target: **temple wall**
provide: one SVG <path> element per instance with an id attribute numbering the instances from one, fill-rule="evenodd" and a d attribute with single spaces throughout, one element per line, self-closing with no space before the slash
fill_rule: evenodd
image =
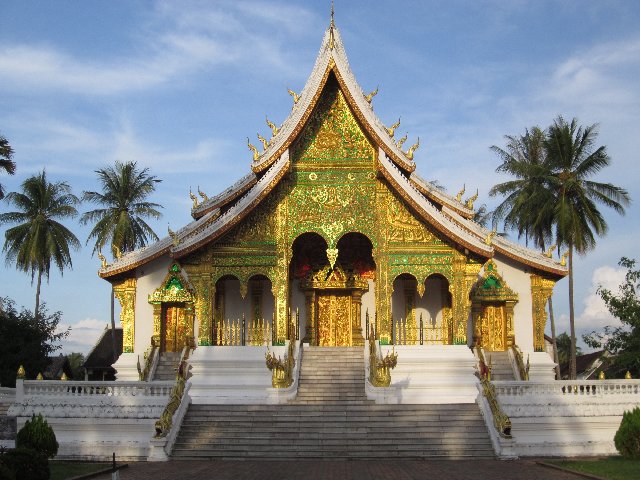
<path id="1" fill-rule="evenodd" d="M 135 309 L 135 326 L 134 330 L 135 338 L 135 344 L 134 353 L 141 355 L 150 345 L 151 337 L 153 334 L 153 307 L 148 301 L 148 297 L 160 286 L 165 277 L 172 262 L 172 259 L 165 255 L 137 269 L 136 274 L 137 279 L 136 286 Z"/>
<path id="2" fill-rule="evenodd" d="M 534 350 L 533 343 L 532 299 L 531 298 L 531 286 L 530 273 L 527 268 L 517 264 L 508 258 L 497 253 L 494 260 L 498 268 L 498 272 L 504 279 L 507 283 L 508 287 L 518 294 L 518 301 L 514 308 L 514 329 L 516 345 L 524 351 L 532 352 Z"/>

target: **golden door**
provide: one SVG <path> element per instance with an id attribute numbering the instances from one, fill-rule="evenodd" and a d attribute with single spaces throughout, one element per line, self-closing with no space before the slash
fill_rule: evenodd
<path id="1" fill-rule="evenodd" d="M 352 346 L 351 311 L 351 295 L 346 293 L 320 293 L 317 300 L 318 304 L 317 312 L 318 316 L 318 346 Z"/>
<path id="2" fill-rule="evenodd" d="M 481 331 L 482 337 L 482 347 L 487 350 L 492 351 L 505 351 L 507 347 L 506 336 L 506 311 L 504 305 L 485 305 L 483 308 Z"/>
<path id="3" fill-rule="evenodd" d="M 163 308 L 162 337 L 161 342 L 163 351 L 170 352 L 181 351 L 184 345 L 185 335 L 185 311 L 184 307 L 172 305 Z"/>

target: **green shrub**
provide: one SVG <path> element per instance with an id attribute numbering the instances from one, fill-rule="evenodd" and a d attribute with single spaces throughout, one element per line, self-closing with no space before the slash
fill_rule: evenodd
<path id="1" fill-rule="evenodd" d="M 638 407 L 628 412 L 624 412 L 620 426 L 614 438 L 614 442 L 617 450 L 623 457 L 635 459 L 640 459 L 640 407 Z"/>
<path id="2" fill-rule="evenodd" d="M 12 469 L 11 469 L 6 465 L 5 464 L 3 460 L 4 454 L 0 454 L 0 480 L 16 480 L 16 477 Z"/>
<path id="3" fill-rule="evenodd" d="M 48 480 L 50 476 L 50 472 L 48 460 L 44 455 L 31 449 L 23 448 L 10 449 L 2 455 L 2 462 L 12 473 L 16 479 L 25 480 Z"/>
<path id="4" fill-rule="evenodd" d="M 32 416 L 32 419 L 27 421 L 17 434 L 16 443 L 16 448 L 26 448 L 34 450 L 42 454 L 46 457 L 51 458 L 57 454 L 59 446 L 54 432 L 42 415 L 38 414 L 37 416 Z"/>

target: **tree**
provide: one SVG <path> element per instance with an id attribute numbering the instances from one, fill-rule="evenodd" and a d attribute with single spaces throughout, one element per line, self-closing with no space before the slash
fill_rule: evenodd
<path id="1" fill-rule="evenodd" d="M 157 209 L 163 206 L 146 201 L 147 197 L 155 191 L 155 185 L 162 181 L 149 174 L 147 167 L 139 171 L 136 162 L 116 162 L 114 167 L 108 167 L 96 171 L 103 192 L 87 191 L 83 192 L 83 200 L 103 207 L 83 213 L 80 220 L 82 224 L 94 223 L 94 225 L 87 239 L 87 244 L 91 239 L 95 240 L 93 253 L 100 252 L 105 245 L 109 244 L 113 257 L 116 258 L 120 252 L 125 253 L 144 246 L 151 240 L 157 241 L 158 237 L 150 226 L 145 222 L 145 218 L 159 219 L 162 215 Z M 112 288 L 111 297 L 111 324 L 114 361 L 117 356 L 115 335 L 114 298 Z"/>
<path id="2" fill-rule="evenodd" d="M 623 376 L 628 370 L 636 379 L 640 374 L 640 269 L 636 269 L 636 260 L 622 257 L 618 264 L 627 269 L 624 282 L 619 288 L 619 293 L 615 294 L 607 289 L 599 288 L 598 293 L 605 303 L 610 313 L 621 321 L 623 325 L 619 327 L 606 326 L 603 332 L 593 332 L 583 336 L 585 343 L 593 348 L 603 348 L 613 354 L 612 362 L 617 371 L 617 376 Z"/>
<path id="3" fill-rule="evenodd" d="M 8 174 L 12 176 L 15 172 L 16 165 L 13 159 L 13 154 L 14 152 L 8 141 L 4 136 L 0 135 L 0 171 L 3 170 Z M 3 188 L 0 183 L 0 199 L 4 198 L 5 193 Z"/>
<path id="4" fill-rule="evenodd" d="M 61 312 L 56 312 L 49 315 L 45 306 L 41 305 L 39 314 L 36 318 L 32 312 L 24 309 L 18 312 L 13 301 L 7 298 L 0 298 L 0 348 L 0 385 L 14 387 L 18 366 L 23 365 L 29 378 L 34 378 L 45 369 L 48 363 L 48 357 L 61 347 L 57 344 L 68 335 L 68 330 L 59 332 L 59 324 L 61 320 Z"/>
<path id="5" fill-rule="evenodd" d="M 7 263 L 15 263 L 17 269 L 31 274 L 32 281 L 37 274 L 36 301 L 34 314 L 37 318 L 39 311 L 41 283 L 43 274 L 48 280 L 52 262 L 63 273 L 65 267 L 73 268 L 70 250 L 80 248 L 80 243 L 72 232 L 55 219 L 75 218 L 78 213 L 75 207 L 79 202 L 78 198 L 72 194 L 69 185 L 65 182 L 49 183 L 44 170 L 40 174 L 27 178 L 22 184 L 22 193 L 12 192 L 7 195 L 6 200 L 20 211 L 0 213 L 0 225 L 8 223 L 17 225 L 8 229 L 5 233 L 5 241 L 3 249 L 7 256 Z"/>
<path id="6" fill-rule="evenodd" d="M 559 363 L 563 364 L 570 362 L 571 350 L 571 338 L 565 331 L 556 337 L 557 348 L 558 356 Z M 576 349 L 578 355 L 580 355 L 582 350 L 578 346 Z"/>
<path id="7" fill-rule="evenodd" d="M 543 252 L 552 238 L 553 224 L 553 216 L 549 208 L 543 207 L 553 203 L 553 192 L 547 188 L 546 179 L 548 175 L 547 156 L 545 148 L 546 135 L 539 127 L 535 126 L 530 129 L 525 130 L 525 134 L 520 136 L 504 136 L 507 141 L 505 150 L 495 145 L 490 148 L 502 159 L 502 164 L 495 170 L 500 173 L 505 173 L 515 178 L 496 185 L 490 191 L 490 196 L 502 195 L 507 197 L 492 213 L 494 225 L 504 220 L 504 227 L 517 230 L 519 239 L 524 236 L 526 245 L 530 238 Z M 558 350 L 556 339 L 552 297 L 548 303 L 550 320 L 554 358 L 556 365 L 556 377 L 560 377 Z"/>
<path id="8" fill-rule="evenodd" d="M 541 205 L 539 217 L 552 216 L 555 229 L 555 242 L 560 246 L 568 248 L 569 264 L 569 309 L 571 344 L 570 367 L 570 379 L 576 379 L 576 350 L 574 296 L 573 288 L 574 278 L 574 269 L 573 256 L 574 252 L 583 255 L 596 246 L 595 236 L 605 236 L 608 227 L 603 215 L 598 209 L 598 204 L 611 208 L 620 214 L 624 214 L 624 207 L 630 204 L 630 198 L 626 190 L 610 183 L 600 183 L 589 179 L 612 162 L 604 146 L 595 147 L 596 137 L 596 125 L 581 127 L 575 117 L 569 124 L 560 115 L 549 128 L 545 143 L 546 161 L 549 170 L 545 182 L 552 195 L 552 200 Z"/>
<path id="9" fill-rule="evenodd" d="M 85 376 L 84 371 L 84 366 L 83 366 L 85 359 L 84 354 L 77 352 L 73 352 L 67 355 L 66 354 L 72 373 L 72 380 L 84 380 Z"/>

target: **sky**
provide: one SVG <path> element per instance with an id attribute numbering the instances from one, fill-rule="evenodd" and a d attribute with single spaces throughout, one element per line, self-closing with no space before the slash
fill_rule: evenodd
<path id="1" fill-rule="evenodd" d="M 149 223 L 162 238 L 170 225 L 174 231 L 191 220 L 188 190 L 200 188 L 211 197 L 250 171 L 251 153 L 246 146 L 247 136 L 257 145 L 256 132 L 268 137 L 265 114 L 277 125 L 288 116 L 292 100 L 286 89 L 301 90 L 311 70 L 329 21 L 330 1 L 189 1 L 114 0 L 107 2 L 0 0 L 0 132 L 15 149 L 16 175 L 0 177 L 7 191 L 18 191 L 23 180 L 45 168 L 50 181 L 68 181 L 75 194 L 98 189 L 95 171 L 120 161 L 134 161 L 162 180 L 151 200 L 163 205 L 163 219 Z M 599 284 L 615 290 L 625 275 L 616 264 L 621 256 L 638 257 L 640 180 L 637 156 L 640 151 L 640 2 L 620 0 L 403 1 L 335 0 L 335 16 L 353 72 L 364 91 L 381 89 L 372 102 L 377 115 L 387 126 L 402 118 L 398 137 L 408 133 L 410 144 L 419 136 L 422 145 L 415 155 L 419 175 L 437 181 L 453 195 L 465 184 L 468 192 L 480 191 L 476 205 L 496 206 L 500 199 L 487 197 L 490 187 L 506 178 L 494 173 L 500 162 L 489 146 L 505 146 L 504 135 L 519 135 L 534 125 L 547 128 L 559 114 L 585 125 L 598 124 L 598 145 L 605 145 L 613 163 L 595 178 L 627 188 L 633 201 L 624 218 L 602 206 L 610 230 L 585 257 L 576 257 L 575 301 L 578 333 L 616 324 L 595 292 Z M 99 262 L 86 240 L 90 229 L 74 220 L 67 221 L 84 246 L 73 254 L 73 270 L 53 271 L 41 291 L 49 310 L 63 312 L 63 328 L 72 327 L 62 351 L 87 353 L 109 321 L 110 285 L 97 277 Z M 36 292 L 30 276 L 16 271 L 14 266 L 0 261 L 0 296 L 13 298 L 17 304 L 33 310 Z M 565 278 L 554 291 L 557 332 L 568 331 L 568 282 Z M 0 201 L 0 212 L 10 211 L 9 204 Z M 7 227 L 0 226 L 1 241 Z M 81 214 L 93 206 L 82 205 Z"/>

